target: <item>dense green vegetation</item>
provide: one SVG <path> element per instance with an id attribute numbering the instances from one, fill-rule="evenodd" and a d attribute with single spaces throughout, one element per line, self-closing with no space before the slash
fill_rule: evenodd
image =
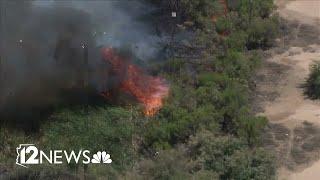
<path id="1" fill-rule="evenodd" d="M 315 63 L 311 65 L 310 72 L 310 74 L 304 85 L 305 87 L 305 92 L 310 98 L 315 99 L 320 99 L 320 62 L 315 62 Z"/>
<path id="2" fill-rule="evenodd" d="M 249 104 L 249 93 L 251 76 L 259 64 L 260 59 L 258 50 L 270 47 L 277 34 L 278 23 L 277 18 L 271 15 L 274 7 L 272 0 L 228 0 L 229 8 L 227 15 L 221 15 L 223 8 L 217 0 L 181 0 L 179 6 L 181 10 L 178 14 L 180 23 L 191 21 L 193 25 L 189 30 L 194 31 L 193 45 L 202 48 L 198 59 L 188 58 L 172 58 L 160 64 L 153 65 L 154 73 L 163 76 L 170 82 L 171 88 L 170 95 L 161 111 L 154 117 L 144 117 L 138 109 L 130 109 L 114 107 L 84 107 L 62 109 L 52 115 L 49 121 L 41 125 L 41 137 L 31 137 L 31 142 L 38 141 L 41 147 L 67 149 L 74 149 L 85 148 L 94 151 L 105 149 L 109 150 L 114 162 L 111 166 L 98 166 L 79 167 L 73 164 L 66 168 L 72 175 L 81 176 L 80 172 L 84 171 L 86 175 L 93 178 L 162 179 L 262 179 L 269 180 L 275 178 L 275 165 L 272 155 L 260 147 L 260 134 L 267 123 L 265 117 L 256 117 L 251 114 Z M 0 152 L 9 152 L 3 147 L 10 146 L 14 149 L 22 136 L 9 137 L 8 131 L 0 131 Z M 313 74 L 310 84 L 317 97 L 320 97 L 320 69 L 318 64 L 313 70 Z M 160 7 L 170 7 L 170 2 L 148 0 L 148 2 Z M 37 178 L 44 174 L 41 169 L 33 172 Z M 0 160 L 14 158 L 15 153 L 5 157 L 0 156 Z M 210 19 L 214 15 L 220 15 L 215 23 Z M 58 172 L 67 170 L 58 168 Z M 53 177 L 60 176 L 53 173 Z M 156 16 L 164 16 L 160 13 Z"/>

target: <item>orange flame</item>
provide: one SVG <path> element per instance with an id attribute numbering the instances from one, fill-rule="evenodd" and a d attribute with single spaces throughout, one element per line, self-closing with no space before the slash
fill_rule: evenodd
<path id="1" fill-rule="evenodd" d="M 155 77 L 148 75 L 139 67 L 131 63 L 127 60 L 120 56 L 111 48 L 102 48 L 102 54 L 105 60 L 111 64 L 113 71 L 117 74 L 123 74 L 123 71 L 127 71 L 125 76 L 120 84 L 120 90 L 130 94 L 134 96 L 137 100 L 139 102 L 144 106 L 144 114 L 147 116 L 152 116 L 156 114 L 160 110 L 163 105 L 163 99 L 168 96 L 169 92 L 169 87 L 165 80 L 159 77 Z M 105 97 L 109 96 L 108 92 L 104 92 L 102 95 Z"/>

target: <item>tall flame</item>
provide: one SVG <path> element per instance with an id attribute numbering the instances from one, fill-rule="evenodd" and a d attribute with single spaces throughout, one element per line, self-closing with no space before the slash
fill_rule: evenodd
<path id="1" fill-rule="evenodd" d="M 164 98 L 168 96 L 169 91 L 169 87 L 165 80 L 159 77 L 155 77 L 148 75 L 138 66 L 131 63 L 127 60 L 119 55 L 111 48 L 102 48 L 102 55 L 106 61 L 110 63 L 114 72 L 117 74 L 123 74 L 123 71 L 126 71 L 126 75 L 120 83 L 120 90 L 130 94 L 136 98 L 138 102 L 142 104 L 144 108 L 144 114 L 147 116 L 152 116 L 156 114 L 160 110 L 163 105 Z M 107 97 L 109 93 L 104 91 L 103 96 Z"/>

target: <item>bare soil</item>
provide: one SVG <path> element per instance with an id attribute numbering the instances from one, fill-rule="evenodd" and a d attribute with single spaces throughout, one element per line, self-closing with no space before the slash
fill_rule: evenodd
<path id="1" fill-rule="evenodd" d="M 320 60 L 320 0 L 276 0 L 281 21 L 281 30 L 283 34 L 281 38 L 277 40 L 277 47 L 272 49 L 268 52 L 271 56 L 264 61 L 261 69 L 256 76 L 256 89 L 254 105 L 256 113 L 267 117 L 271 121 L 265 132 L 264 141 L 265 147 L 276 152 L 279 166 L 278 179 L 299 180 L 320 180 L 320 101 L 313 101 L 304 96 L 302 86 L 309 73 L 309 66 L 316 60 Z"/>

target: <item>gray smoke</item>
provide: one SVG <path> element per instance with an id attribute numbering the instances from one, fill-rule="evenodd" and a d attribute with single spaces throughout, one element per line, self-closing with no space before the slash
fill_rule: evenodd
<path id="1" fill-rule="evenodd" d="M 135 0 L 111 1 L 81 1 L 77 0 L 59 1 L 45 1 L 39 0 L 32 3 L 37 7 L 66 7 L 76 9 L 84 12 L 88 14 L 92 22 L 92 34 L 95 38 L 98 46 L 111 46 L 116 48 L 125 47 L 132 51 L 139 59 L 144 60 L 154 58 L 159 48 L 158 44 L 160 40 L 160 38 L 154 34 L 155 29 L 140 19 L 146 18 L 154 9 L 150 6 Z"/>
<path id="2" fill-rule="evenodd" d="M 99 69 L 105 64 L 101 59 L 98 46 L 109 46 L 117 48 L 127 47 L 134 55 L 142 60 L 147 60 L 155 57 L 159 50 L 158 43 L 161 39 L 154 35 L 154 29 L 140 19 L 154 9 L 135 0 L 121 1 L 80 1 L 76 0 L 60 1 L 48 1 L 39 0 L 33 1 L 1 0 L 0 5 L 1 10 L 0 49 L 0 114 L 1 108 L 13 102 L 20 104 L 36 104 L 39 106 L 59 102 L 59 89 L 63 88 L 67 88 L 73 84 L 69 81 L 81 81 L 81 78 L 77 79 L 77 77 L 84 77 L 87 70 L 92 73 L 92 77 L 89 81 L 98 86 L 105 78 L 99 79 L 103 70 Z"/>

